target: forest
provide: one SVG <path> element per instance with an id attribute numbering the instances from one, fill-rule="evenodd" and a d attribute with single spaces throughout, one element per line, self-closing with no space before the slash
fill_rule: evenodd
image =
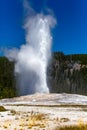
<path id="1" fill-rule="evenodd" d="M 0 57 L 0 99 L 5 98 L 6 98 L 10 97 L 8 98 L 16 96 L 16 90 L 15 86 L 16 80 L 15 82 L 14 68 L 14 62 L 10 62 L 6 57 Z"/>
<path id="2" fill-rule="evenodd" d="M 55 52 L 54 54 L 53 52 L 53 56 L 51 64 L 48 67 L 48 81 L 51 91 L 51 92 L 62 93 L 69 93 L 78 94 L 87 95 L 87 54 L 82 54 L 64 55 L 64 53 L 60 52 Z"/>
<path id="3" fill-rule="evenodd" d="M 47 70 L 47 82 L 50 89 L 50 92 L 55 93 L 69 93 L 78 94 L 87 95 L 87 54 L 80 54 L 66 55 L 62 52 L 54 52 L 52 55 L 52 57 L 51 62 L 49 62 Z M 14 73 L 14 63 L 13 61 L 9 61 L 6 57 L 0 57 L 0 99 L 5 98 L 9 98 L 17 96 L 16 85 L 16 77 Z"/>

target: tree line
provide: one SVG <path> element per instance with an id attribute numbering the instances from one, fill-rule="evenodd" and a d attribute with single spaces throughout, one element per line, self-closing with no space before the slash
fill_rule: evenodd
<path id="1" fill-rule="evenodd" d="M 52 63 L 49 65 L 48 70 L 49 70 L 48 73 L 48 83 L 50 83 L 49 86 L 51 86 L 51 92 L 55 92 L 60 93 L 64 92 L 65 93 L 71 93 L 87 95 L 87 54 L 82 54 L 68 55 L 64 55 L 64 53 L 60 52 L 57 52 L 53 53 Z"/>
<path id="2" fill-rule="evenodd" d="M 51 92 L 54 93 L 63 93 L 61 92 L 68 93 L 73 93 L 87 95 L 87 55 L 85 54 L 66 55 L 63 52 L 54 52 L 52 56 L 51 62 L 49 64 L 47 70 L 47 82 Z M 10 61 L 5 57 L 0 57 L 0 99 L 5 98 L 17 96 L 17 92 L 15 87 L 16 85 L 16 78 L 14 72 L 14 62 Z"/>
<path id="3" fill-rule="evenodd" d="M 15 83 L 14 68 L 14 62 L 10 62 L 6 57 L 0 57 L 0 99 L 5 98 L 17 96 L 16 95 Z"/>

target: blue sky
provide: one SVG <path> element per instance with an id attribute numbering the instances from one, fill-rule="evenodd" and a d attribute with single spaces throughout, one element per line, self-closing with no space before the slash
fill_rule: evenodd
<path id="1" fill-rule="evenodd" d="M 30 3 L 33 9 L 34 8 L 39 14 L 45 8 L 49 8 L 53 11 L 55 16 L 57 20 L 57 24 L 55 28 L 52 33 L 53 35 L 53 43 L 52 50 L 55 51 L 61 51 L 65 53 L 66 54 L 70 54 L 87 53 L 87 0 L 30 0 Z M 23 28 L 24 13 L 23 8 L 22 1 L 24 0 L 0 0 L 0 47 L 8 47 L 6 48 L 20 47 L 21 44 L 25 43 L 25 32 Z"/>

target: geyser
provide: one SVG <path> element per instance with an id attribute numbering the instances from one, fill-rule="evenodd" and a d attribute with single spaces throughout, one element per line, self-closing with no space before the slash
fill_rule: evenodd
<path id="1" fill-rule="evenodd" d="M 15 50 L 15 48 L 13 51 L 9 51 L 7 55 L 10 59 L 15 59 L 15 73 L 17 78 L 17 82 L 16 86 L 18 90 L 19 94 L 19 95 L 23 95 L 35 93 L 37 92 L 42 93 L 49 93 L 49 89 L 47 85 L 47 79 L 46 74 L 48 62 L 50 60 L 51 54 L 51 47 L 52 41 L 51 30 L 54 26 L 56 22 L 56 21 L 53 16 L 50 15 L 36 14 L 31 17 L 27 17 L 26 23 L 25 23 L 24 27 L 26 31 L 26 44 L 22 45 L 19 50 L 16 50 L 16 54 L 12 52 Z M 15 56 L 17 57 L 14 57 Z"/>
<path id="2" fill-rule="evenodd" d="M 18 74 L 17 85 L 17 87 L 21 95 L 38 92 L 43 93 L 49 93 L 49 90 L 47 84 L 46 78 L 46 73 L 48 61 L 50 59 L 51 53 L 51 46 L 52 38 L 50 33 L 50 29 L 52 28 L 55 23 L 55 21 L 53 17 L 49 15 L 45 16 L 41 14 L 36 15 L 28 19 L 24 27 L 25 27 L 26 31 L 26 44 L 22 46 L 18 53 L 15 66 L 15 73 Z"/>

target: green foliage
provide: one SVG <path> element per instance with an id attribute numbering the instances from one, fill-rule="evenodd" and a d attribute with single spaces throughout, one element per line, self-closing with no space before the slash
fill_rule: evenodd
<path id="1" fill-rule="evenodd" d="M 9 61 L 6 57 L 0 57 L 0 97 L 1 99 L 4 98 L 12 97 L 16 95 L 15 88 L 15 84 L 14 69 L 14 63 Z"/>
<path id="2" fill-rule="evenodd" d="M 54 60 L 55 59 L 60 61 L 64 61 L 65 60 L 65 56 L 63 52 L 57 52 L 53 53 Z"/>
<path id="3" fill-rule="evenodd" d="M 83 64 L 86 64 L 87 66 L 87 54 L 75 54 L 71 55 L 66 55 L 66 58 L 74 61 L 80 61 L 82 65 Z"/>

